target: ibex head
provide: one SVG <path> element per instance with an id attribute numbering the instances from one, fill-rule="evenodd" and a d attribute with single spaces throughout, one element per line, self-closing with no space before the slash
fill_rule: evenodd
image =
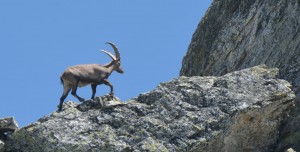
<path id="1" fill-rule="evenodd" d="M 112 60 L 111 64 L 114 65 L 114 70 L 118 72 L 119 73 L 124 73 L 124 71 L 121 65 L 120 54 L 119 50 L 118 49 L 114 44 L 110 42 L 106 42 L 106 44 L 108 44 L 112 46 L 116 56 L 113 55 L 109 52 L 105 50 L 100 50 L 105 53 L 109 56 L 110 56 L 113 61 Z"/>

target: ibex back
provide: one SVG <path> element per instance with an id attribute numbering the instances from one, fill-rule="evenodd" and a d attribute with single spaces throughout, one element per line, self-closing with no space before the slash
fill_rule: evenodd
<path id="1" fill-rule="evenodd" d="M 60 99 L 60 102 L 58 106 L 58 111 L 62 111 L 62 105 L 69 92 L 80 101 L 84 101 L 84 99 L 78 96 L 76 92 L 78 86 L 81 87 L 88 85 L 91 85 L 92 91 L 92 100 L 95 96 L 96 90 L 97 85 L 104 84 L 109 86 L 110 88 L 110 95 L 114 96 L 114 91 L 113 86 L 107 79 L 113 71 L 117 71 L 119 73 L 124 73 L 124 71 L 121 66 L 120 55 L 120 53 L 118 49 L 114 44 L 110 42 L 105 43 L 111 45 L 114 51 L 116 56 L 112 55 L 110 52 L 103 50 L 101 51 L 107 54 L 113 60 L 109 63 L 104 65 L 94 64 L 85 64 L 72 66 L 67 68 L 63 73 L 60 78 L 63 85 L 63 93 Z"/>

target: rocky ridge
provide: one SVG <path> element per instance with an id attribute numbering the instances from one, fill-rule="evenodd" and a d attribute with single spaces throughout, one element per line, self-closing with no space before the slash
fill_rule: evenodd
<path id="1" fill-rule="evenodd" d="M 244 151 L 270 151 L 276 149 L 282 123 L 286 120 L 294 106 L 295 96 L 291 89 L 291 85 L 285 80 L 278 79 L 278 69 L 270 69 L 262 65 L 256 67 L 230 73 L 220 77 L 181 77 L 162 84 L 152 91 L 140 95 L 124 103 L 120 103 L 118 99 L 107 96 L 101 97 L 79 104 L 70 101 L 64 104 L 64 110 L 59 113 L 55 112 L 38 120 L 37 122 L 16 131 L 10 139 L 5 142 L 5 151 L 121 151 Z"/>

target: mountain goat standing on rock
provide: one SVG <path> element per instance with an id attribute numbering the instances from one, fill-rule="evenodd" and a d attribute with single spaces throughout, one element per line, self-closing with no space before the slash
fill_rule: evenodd
<path id="1" fill-rule="evenodd" d="M 71 89 L 73 91 L 70 93 L 80 101 L 84 101 L 84 99 L 78 96 L 76 93 L 78 86 L 81 87 L 91 84 L 92 92 L 92 99 L 94 98 L 96 91 L 97 84 L 98 85 L 105 83 L 104 84 L 109 86 L 110 88 L 110 95 L 114 95 L 113 85 L 107 80 L 107 79 L 113 71 L 117 71 L 119 73 L 124 73 L 124 71 L 121 66 L 120 55 L 120 53 L 118 49 L 114 44 L 110 42 L 105 43 L 111 45 L 114 51 L 116 56 L 112 55 L 110 52 L 103 50 L 101 51 L 107 54 L 113 60 L 109 63 L 104 65 L 94 64 L 85 64 L 72 66 L 67 68 L 63 73 L 60 78 L 63 85 L 63 93 L 60 99 L 60 103 L 58 107 L 58 111 L 62 111 L 62 105 L 64 101 Z"/>

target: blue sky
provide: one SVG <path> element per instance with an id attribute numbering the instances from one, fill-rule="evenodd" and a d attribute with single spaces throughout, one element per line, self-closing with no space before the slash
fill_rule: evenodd
<path id="1" fill-rule="evenodd" d="M 161 1 L 157 0 L 145 1 L 131 0 L 125 1 L 107 1 L 91 0 L 87 1 L 71 0 L 51 0 L 46 1 L 32 0 L 0 0 L 0 59 L 1 71 L 0 75 L 1 85 L 0 93 L 1 97 L 0 118 L 14 116 L 21 127 L 33 122 L 38 119 L 55 111 L 62 93 L 62 86 L 59 78 L 62 72 L 69 66 L 79 64 L 96 63 L 103 64 L 109 62 L 111 58 L 98 50 L 105 49 L 113 52 L 110 46 L 103 44 L 108 41 L 114 42 L 118 47 L 121 53 L 122 64 L 125 70 L 124 75 L 114 72 L 108 80 L 115 86 L 115 95 L 124 101 L 155 88 L 158 84 L 178 77 L 182 59 L 186 52 L 193 33 L 212 0 L 191 0 L 187 1 L 171 0 Z M 78 95 L 86 99 L 90 99 L 91 91 L 89 86 L 77 90 Z M 109 93 L 109 87 L 102 85 L 97 88 L 97 96 Z M 66 99 L 78 102 L 73 96 L 69 95 Z"/>

